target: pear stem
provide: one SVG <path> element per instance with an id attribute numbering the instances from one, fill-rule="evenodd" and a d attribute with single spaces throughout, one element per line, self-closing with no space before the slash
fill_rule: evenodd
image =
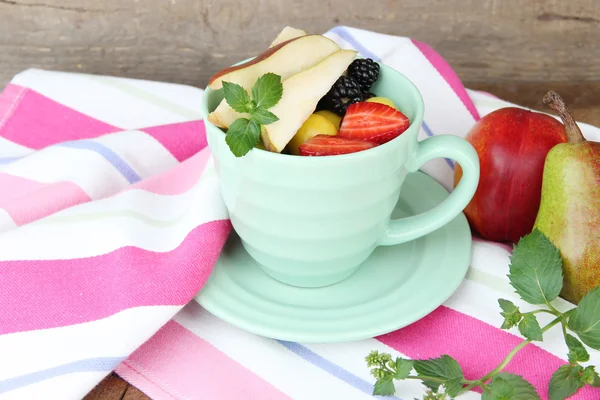
<path id="1" fill-rule="evenodd" d="M 581 143 L 586 141 L 580 129 L 573 118 L 564 101 L 559 94 L 551 90 L 543 97 L 543 102 L 556 112 L 558 113 L 564 124 L 569 143 Z"/>

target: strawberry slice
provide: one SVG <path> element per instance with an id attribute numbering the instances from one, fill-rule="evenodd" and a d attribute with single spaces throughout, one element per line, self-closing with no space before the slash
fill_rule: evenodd
<path id="1" fill-rule="evenodd" d="M 358 102 L 352 104 L 348 107 L 337 136 L 352 139 L 363 140 L 380 144 L 388 142 L 401 134 L 409 127 L 410 123 L 409 119 L 401 112 L 387 105 L 374 102 Z"/>
<path id="2" fill-rule="evenodd" d="M 377 144 L 361 140 L 356 140 L 327 135 L 319 134 L 299 146 L 299 155 L 304 156 L 326 156 L 352 153 L 376 147 Z"/>

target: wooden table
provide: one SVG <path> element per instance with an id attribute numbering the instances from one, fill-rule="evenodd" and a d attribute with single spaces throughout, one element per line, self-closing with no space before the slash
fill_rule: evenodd
<path id="1" fill-rule="evenodd" d="M 466 86 L 472 89 L 483 90 L 490 92 L 505 100 L 528 107 L 548 112 L 541 100 L 543 95 L 550 89 L 557 91 L 567 102 L 576 120 L 600 127 L 600 83 L 539 83 L 504 83 L 500 84 L 470 83 L 466 82 Z M 113 373 L 104 380 L 86 396 L 83 400 L 148 400 L 148 396 Z"/>
<path id="2" fill-rule="evenodd" d="M 537 1 L 515 0 L 302 0 L 134 0 L 0 0 L 0 87 L 19 71 L 33 67 L 140 78 L 197 85 L 203 85 L 211 74 L 225 66 L 254 55 L 265 48 L 286 24 L 313 33 L 321 33 L 341 24 L 393 35 L 410 37 L 432 45 L 451 65 L 461 78 L 473 82 L 511 81 L 532 82 L 598 80 L 600 75 L 600 46 L 596 43 L 600 33 L 600 9 L 597 0 L 551 0 Z"/>

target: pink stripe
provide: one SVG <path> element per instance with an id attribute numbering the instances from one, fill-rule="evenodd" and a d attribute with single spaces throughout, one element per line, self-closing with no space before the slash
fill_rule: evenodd
<path id="1" fill-rule="evenodd" d="M 10 175 L 4 173 L 0 173 L 0 188 L 4 188 L 0 193 L 0 208 L 4 208 L 18 226 L 28 223 L 74 205 L 90 201 L 90 197 L 78 186 L 74 183 L 70 182 L 42 183 L 27 179 Z"/>
<path id="2" fill-rule="evenodd" d="M 141 181 L 125 190 L 140 189 L 163 195 L 177 195 L 188 191 L 195 185 L 204 171 L 207 162 L 211 155 L 209 147 L 206 147 L 195 155 L 163 173 L 142 181 Z"/>
<path id="3" fill-rule="evenodd" d="M 40 149 L 61 142 L 71 140 L 91 138 L 121 130 L 63 105 L 32 90 L 10 84 L 0 97 L 0 135 L 14 142 L 33 149 Z"/>
<path id="4" fill-rule="evenodd" d="M 26 91 L 26 88 L 12 84 L 8 84 L 5 88 L 0 95 L 0 132 L 2 132 L 2 128 L 12 115 L 21 101 Z"/>
<path id="5" fill-rule="evenodd" d="M 177 160 L 182 161 L 187 159 L 207 146 L 205 127 L 203 120 L 185 122 L 141 129 L 141 130 L 152 136 L 171 152 L 171 153 Z"/>
<path id="6" fill-rule="evenodd" d="M 513 348 L 523 340 L 514 335 L 457 311 L 441 306 L 432 313 L 415 323 L 399 330 L 379 337 L 377 339 L 411 358 L 434 358 L 444 354 L 454 357 L 460 364 L 467 379 L 477 379 L 494 369 Z M 506 369 L 507 371 L 521 375 L 533 385 L 543 399 L 547 399 L 548 382 L 551 376 L 565 361 L 530 343 L 515 356 Z M 586 389 L 580 391 L 574 399 L 590 400 L 600 398 L 600 389 Z"/>
<path id="7" fill-rule="evenodd" d="M 427 44 L 411 39 L 413 43 L 422 53 L 438 72 L 443 77 L 459 98 L 476 121 L 480 119 L 479 113 L 471 100 L 460 79 L 443 57 Z"/>
<path id="8" fill-rule="evenodd" d="M 57 260 L 10 261 L 0 262 L 0 310 L 0 334 L 62 326 L 95 320 L 106 317 L 124 309 L 140 306 L 163 305 L 183 305 L 190 301 L 203 285 L 211 272 L 231 228 L 229 220 L 219 220 L 204 224 L 191 231 L 179 247 L 169 252 L 159 253 L 130 246 L 121 248 L 110 253 L 89 258 Z"/>
<path id="9" fill-rule="evenodd" d="M 174 321 L 170 321 L 117 368 L 117 373 L 132 383 L 154 399 L 218 399 L 222 400 L 235 399 L 259 399 L 270 400 L 289 399 L 289 397 L 266 381 L 238 363 L 210 344 Z"/>
<path id="10" fill-rule="evenodd" d="M 161 385 L 170 387 L 171 386 L 162 382 L 158 384 L 143 374 L 134 369 L 128 364 L 123 362 L 117 366 L 114 371 L 123 379 L 144 393 L 153 400 L 177 400 L 161 387 Z"/>

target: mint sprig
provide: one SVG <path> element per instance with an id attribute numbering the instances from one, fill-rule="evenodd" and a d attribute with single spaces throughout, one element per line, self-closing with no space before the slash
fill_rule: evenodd
<path id="1" fill-rule="evenodd" d="M 511 284 L 523 300 L 531 304 L 547 304 L 558 296 L 563 285 L 562 262 L 559 250 L 537 229 L 528 235 L 522 238 L 514 249 L 511 259 L 509 279 Z"/>
<path id="2" fill-rule="evenodd" d="M 542 341 L 544 333 L 560 323 L 568 352 L 568 364 L 560 366 L 550 379 L 548 394 L 549 400 L 564 400 L 575 394 L 586 385 L 600 388 L 600 377 L 592 364 L 584 367 L 579 363 L 589 361 L 590 357 L 585 345 L 596 350 L 600 349 L 600 286 L 585 295 L 576 307 L 563 313 L 557 310 L 552 304 L 562 290 L 562 259 L 559 251 L 542 232 L 535 229 L 515 246 L 511 259 L 509 280 L 518 295 L 526 302 L 533 305 L 542 305 L 542 308 L 524 312 L 512 302 L 504 299 L 497 300 L 504 320 L 501 329 L 517 328 L 525 339 L 514 348 L 497 367 L 479 379 L 466 379 L 458 362 L 448 355 L 426 360 L 409 360 L 397 358 L 394 362 L 390 354 L 373 351 L 366 358 L 367 364 L 376 380 L 374 394 L 390 396 L 395 393 L 394 380 L 400 381 L 408 379 L 420 380 L 426 388 L 423 399 L 453 399 L 476 387 L 481 388 L 483 400 L 539 400 L 540 396 L 532 385 L 521 376 L 505 372 L 504 369 L 518 352 L 534 340 Z M 536 315 L 540 313 L 548 313 L 556 318 L 541 328 Z"/>
<path id="3" fill-rule="evenodd" d="M 259 143 L 262 126 L 275 122 L 280 119 L 268 109 L 277 104 L 282 97 L 283 87 L 280 76 L 273 73 L 266 73 L 257 79 L 251 90 L 252 96 L 239 84 L 223 81 L 223 92 L 225 100 L 232 109 L 239 113 L 249 114 L 249 118 L 242 117 L 235 120 L 226 131 L 226 142 L 233 154 L 237 157 L 241 157 L 245 155 Z"/>
<path id="4" fill-rule="evenodd" d="M 252 96 L 256 104 L 256 108 L 262 108 L 267 109 L 272 107 L 278 103 L 282 96 L 283 89 L 280 76 L 273 73 L 266 73 L 258 79 L 252 89 Z"/>
<path id="5" fill-rule="evenodd" d="M 569 362 L 573 364 L 580 362 L 588 362 L 590 357 L 588 352 L 581 342 L 573 336 L 569 334 L 566 334 L 565 339 L 567 345 L 569 350 L 568 357 Z"/>
<path id="6" fill-rule="evenodd" d="M 543 334 L 539 323 L 536 318 L 534 314 L 526 314 L 523 318 L 521 322 L 519 323 L 518 328 L 521 334 L 528 339 L 538 341 L 543 341 Z"/>
<path id="7" fill-rule="evenodd" d="M 255 105 L 247 91 L 241 86 L 237 84 L 224 81 L 223 84 L 223 89 L 224 97 L 226 101 L 233 110 L 239 113 L 245 113 L 249 112 L 255 108 Z"/>
<path id="8" fill-rule="evenodd" d="M 247 153 L 250 149 L 254 147 L 260 138 L 260 125 L 255 121 L 244 118 L 239 118 L 233 122 L 229 128 L 225 139 L 233 154 L 239 157 Z"/>
<path id="9" fill-rule="evenodd" d="M 500 313 L 505 319 L 500 329 L 509 329 L 514 326 L 517 326 L 523 317 L 518 307 L 508 300 L 503 299 L 499 299 L 498 302 L 500 306 L 503 311 Z"/>
<path id="10" fill-rule="evenodd" d="M 600 287 L 596 287 L 586 294 L 579 303 L 578 306 L 570 316 L 568 323 L 568 328 L 578 335 L 580 340 L 588 346 L 596 350 L 600 350 Z"/>
<path id="11" fill-rule="evenodd" d="M 538 400 L 539 396 L 533 386 L 519 375 L 502 372 L 495 375 L 488 389 L 483 391 L 482 400 Z"/>
<path id="12" fill-rule="evenodd" d="M 581 374 L 583 373 L 583 367 L 580 365 L 561 365 L 558 369 L 552 376 L 549 383 L 550 400 L 566 399 L 574 394 L 586 384 L 581 378 Z"/>
<path id="13" fill-rule="evenodd" d="M 449 395 L 454 396 L 461 390 L 464 377 L 461 367 L 455 359 L 447 355 L 444 355 L 439 358 L 424 360 L 414 360 L 414 368 L 418 376 L 423 379 L 423 384 L 431 389 L 434 393 L 437 392 L 441 384 L 445 384 L 446 391 Z M 431 377 L 439 379 L 440 380 L 430 380 Z"/>
<path id="14" fill-rule="evenodd" d="M 276 115 L 265 109 L 261 108 L 256 108 L 250 112 L 251 119 L 257 123 L 261 125 L 266 125 L 274 122 L 280 119 Z"/>

